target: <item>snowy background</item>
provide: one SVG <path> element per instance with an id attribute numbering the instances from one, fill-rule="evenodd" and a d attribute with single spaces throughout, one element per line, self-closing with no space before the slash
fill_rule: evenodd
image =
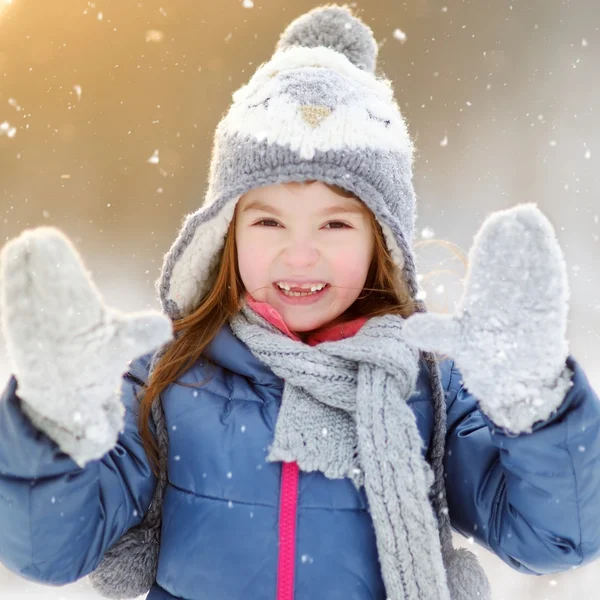
<path id="1" fill-rule="evenodd" d="M 32 225 L 52 224 L 64 230 L 75 242 L 107 302 L 125 311 L 159 307 L 152 287 L 183 218 L 203 201 L 213 130 L 228 105 L 232 92 L 246 81 L 259 64 L 269 58 L 280 33 L 290 20 L 320 3 L 307 0 L 129 0 L 0 0 L 0 244 Z M 600 84 L 600 6 L 596 0 L 532 0 L 512 3 L 508 0 L 364 0 L 353 4 L 373 29 L 380 46 L 379 68 L 390 78 L 416 144 L 415 183 L 419 199 L 418 233 L 422 244 L 437 238 L 452 243 L 445 249 L 420 245 L 421 272 L 449 271 L 427 281 L 431 308 L 451 310 L 458 298 L 464 269 L 450 251 L 456 247 L 466 253 L 479 226 L 489 212 L 534 200 L 554 224 L 568 264 L 572 296 L 569 331 L 570 347 L 596 389 L 600 391 Z M 520 575 L 483 550 L 477 549 L 494 585 L 494 600 L 565 600 L 598 598 L 600 562 L 566 573 L 538 578 Z M 94 600 L 87 579 L 63 588 L 42 587 L 17 578 L 0 565 L 0 599 Z M 0 338 L 0 385 L 11 373 Z"/>

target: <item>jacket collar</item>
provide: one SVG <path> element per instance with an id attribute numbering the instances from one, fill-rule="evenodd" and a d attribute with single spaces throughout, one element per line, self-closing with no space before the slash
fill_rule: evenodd
<path id="1" fill-rule="evenodd" d="M 204 351 L 203 355 L 213 363 L 223 368 L 248 378 L 260 385 L 283 387 L 283 380 L 274 374 L 270 368 L 255 357 L 246 345 L 233 334 L 229 324 L 225 324 L 220 330 Z"/>
<path id="2" fill-rule="evenodd" d="M 283 387 L 283 380 L 274 374 L 271 369 L 255 357 L 244 343 L 235 336 L 227 323 L 221 329 L 205 350 L 203 355 L 210 361 L 228 370 L 249 378 L 260 385 Z M 366 318 L 359 318 L 349 322 L 335 325 L 320 332 L 311 337 L 307 343 L 312 346 L 327 341 L 334 341 L 353 336 L 367 320 Z M 259 302 L 248 296 L 248 304 L 252 309 L 281 331 L 293 339 L 299 340 L 298 336 L 289 330 L 278 312 L 268 304 Z"/>

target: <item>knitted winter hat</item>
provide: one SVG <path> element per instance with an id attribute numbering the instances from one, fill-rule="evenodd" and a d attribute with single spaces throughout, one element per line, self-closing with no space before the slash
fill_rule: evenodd
<path id="1" fill-rule="evenodd" d="M 294 181 L 316 180 L 341 186 L 357 195 L 374 213 L 383 229 L 389 249 L 396 263 L 404 266 L 404 274 L 414 295 L 417 291 L 411 246 L 415 217 L 415 197 L 412 182 L 413 147 L 404 121 L 394 99 L 391 83 L 374 75 L 377 47 L 371 30 L 345 7 L 329 6 L 311 11 L 290 24 L 283 34 L 270 61 L 260 66 L 248 83 L 233 94 L 233 104 L 216 129 L 208 189 L 203 207 L 187 217 L 176 240 L 167 254 L 157 289 L 166 312 L 175 320 L 190 314 L 213 284 L 215 271 L 236 203 L 243 194 L 256 187 Z"/>
<path id="2" fill-rule="evenodd" d="M 316 180 L 340 186 L 354 193 L 371 209 L 381 226 L 393 260 L 399 266 L 419 311 L 425 312 L 425 305 L 416 299 L 418 289 L 412 245 L 416 214 L 412 174 L 413 146 L 389 80 L 375 75 L 378 47 L 369 27 L 353 15 L 348 7 L 331 5 L 314 9 L 291 23 L 282 35 L 272 59 L 259 67 L 248 83 L 235 92 L 229 110 L 216 129 L 207 195 L 201 208 L 186 217 L 178 236 L 166 256 L 157 288 L 163 308 L 174 321 L 193 313 L 213 284 L 225 237 L 239 198 L 253 188 L 286 182 Z M 108 598 L 133 598 L 148 591 L 154 580 L 160 537 L 160 513 L 166 482 L 166 461 L 162 460 L 158 485 L 148 512 L 141 524 L 126 533 L 106 554 L 104 560 L 90 578 L 96 590 Z M 477 598 L 484 600 L 492 596 L 486 577 L 473 554 L 461 549 L 454 551 L 446 498 L 443 463 L 446 428 L 446 408 L 439 368 L 432 354 L 423 353 L 431 374 L 434 409 L 434 428 L 428 458 L 435 477 L 430 496 L 438 521 L 441 545 L 452 600 L 472 600 L 473 589 Z M 166 456 L 169 440 L 162 407 L 158 399 L 152 408 L 160 451 Z M 165 349 L 153 355 L 151 373 Z"/>

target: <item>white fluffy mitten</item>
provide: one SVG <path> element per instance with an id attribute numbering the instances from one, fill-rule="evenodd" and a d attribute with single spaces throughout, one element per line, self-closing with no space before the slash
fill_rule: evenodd
<path id="1" fill-rule="evenodd" d="M 534 204 L 525 204 L 491 214 L 476 235 L 470 253 L 465 292 L 454 315 L 419 313 L 407 318 L 404 329 L 407 339 L 421 349 L 442 352 L 453 358 L 462 375 L 466 387 L 479 401 L 482 411 L 498 426 L 516 434 L 530 432 L 534 423 L 546 419 L 560 406 L 571 384 L 572 374 L 566 365 L 568 350 L 566 335 L 569 292 L 565 262 L 550 222 Z"/>
<path id="2" fill-rule="evenodd" d="M 125 409 L 120 399 L 122 379 L 130 361 L 169 341 L 172 337 L 172 324 L 169 318 L 156 311 L 124 314 L 106 306 L 73 245 L 61 231 L 53 227 L 41 227 L 25 231 L 5 245 L 0 254 L 0 296 L 1 324 L 12 369 L 18 383 L 17 393 L 22 402 L 22 408 L 36 427 L 51 438 L 82 467 L 91 460 L 99 458 L 115 446 L 119 432 L 123 429 Z"/>

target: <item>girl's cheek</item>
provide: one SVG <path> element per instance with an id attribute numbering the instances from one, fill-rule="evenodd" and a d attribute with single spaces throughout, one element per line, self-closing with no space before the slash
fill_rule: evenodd
<path id="1" fill-rule="evenodd" d="M 256 229 L 248 233 L 245 240 L 246 249 L 250 252 L 265 253 L 272 249 L 274 241 L 271 236 L 263 234 L 261 236 L 260 230 Z"/>
<path id="2" fill-rule="evenodd" d="M 238 259 L 238 266 L 240 270 L 240 274 L 247 290 L 251 293 L 258 294 L 257 300 L 264 300 L 261 295 L 265 294 L 269 284 L 270 263 L 268 255 L 264 252 L 259 251 L 248 247 Z"/>

